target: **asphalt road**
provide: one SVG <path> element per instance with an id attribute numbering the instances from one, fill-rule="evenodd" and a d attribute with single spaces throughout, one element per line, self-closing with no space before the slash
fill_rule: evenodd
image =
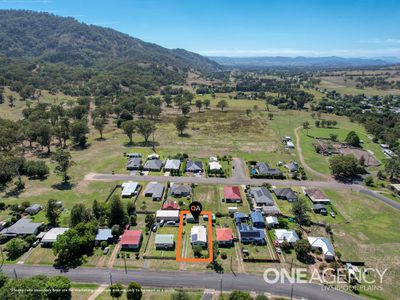
<path id="1" fill-rule="evenodd" d="M 146 176 L 123 174 L 110 174 L 90 173 L 85 176 L 85 180 L 92 181 L 125 181 L 129 180 L 134 181 L 140 181 L 149 182 L 153 181 L 164 182 L 189 183 L 204 184 L 242 185 L 259 185 L 266 183 L 277 186 L 298 186 L 335 189 L 349 189 L 363 193 L 381 201 L 400 211 L 400 202 L 387 198 L 380 194 L 370 190 L 359 184 L 348 184 L 335 181 L 307 181 L 285 180 L 261 179 L 257 179 L 246 177 L 241 174 L 234 177 L 225 178 L 191 177 L 158 176 Z"/>
<path id="2" fill-rule="evenodd" d="M 118 270 L 102 268 L 89 268 L 81 267 L 64 272 L 48 266 L 8 265 L 4 265 L 2 269 L 5 274 L 11 277 L 15 277 L 15 273 L 18 278 L 29 277 L 40 274 L 44 274 L 49 276 L 60 275 L 66 276 L 75 282 L 86 283 L 109 284 L 111 279 L 113 283 L 129 284 L 131 281 L 135 281 L 145 287 L 162 288 L 188 288 L 211 289 L 220 290 L 222 278 L 222 287 L 223 291 L 240 290 L 254 291 L 260 293 L 265 292 L 280 296 L 290 297 L 292 284 L 288 283 L 268 284 L 263 280 L 262 276 L 243 274 L 234 275 L 230 273 L 221 275 L 213 272 L 208 272 L 164 271 L 140 270 L 128 270 L 127 274 L 122 270 Z M 316 284 L 302 283 L 293 284 L 293 297 L 314 300 L 325 299 L 323 300 L 361 299 L 353 295 L 333 290 L 326 290 L 321 286 Z"/>

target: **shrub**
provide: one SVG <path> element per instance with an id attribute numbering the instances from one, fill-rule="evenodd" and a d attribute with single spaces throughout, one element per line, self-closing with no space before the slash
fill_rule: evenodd
<path id="1" fill-rule="evenodd" d="M 222 252 L 220 256 L 221 256 L 221 259 L 225 259 L 223 260 L 227 259 L 227 254 L 224 252 Z"/>
<path id="2" fill-rule="evenodd" d="M 107 242 L 106 241 L 102 241 L 100 244 L 101 249 L 103 249 L 107 247 Z"/>

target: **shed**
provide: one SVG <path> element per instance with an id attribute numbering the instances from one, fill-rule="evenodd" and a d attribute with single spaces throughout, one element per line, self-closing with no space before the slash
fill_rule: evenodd
<path id="1" fill-rule="evenodd" d="M 165 249 L 173 249 L 174 247 L 174 235 L 172 234 L 156 234 L 155 241 L 155 243 L 156 249 L 160 250 Z"/>

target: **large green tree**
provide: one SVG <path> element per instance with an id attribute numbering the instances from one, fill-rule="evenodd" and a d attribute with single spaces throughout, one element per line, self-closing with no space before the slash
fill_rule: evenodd
<path id="1" fill-rule="evenodd" d="M 118 225 L 122 228 L 127 224 L 128 220 L 127 213 L 121 200 L 119 196 L 118 195 L 114 195 L 109 201 L 109 226 Z"/>
<path id="2" fill-rule="evenodd" d="M 48 219 L 50 225 L 53 226 L 57 226 L 58 224 L 58 220 L 60 212 L 60 209 L 57 203 L 57 200 L 53 199 L 49 199 L 46 206 L 45 210 L 46 214 L 46 218 Z"/>
<path id="3" fill-rule="evenodd" d="M 177 117 L 175 124 L 177 129 L 180 133 L 180 135 L 183 135 L 183 131 L 187 128 L 189 122 L 187 118 L 183 116 Z"/>
<path id="4" fill-rule="evenodd" d="M 129 143 L 132 144 L 133 142 L 133 133 L 134 133 L 136 128 L 136 124 L 135 121 L 131 120 L 129 120 L 122 123 L 122 128 L 124 132 L 128 137 L 129 139 Z"/>
<path id="5" fill-rule="evenodd" d="M 73 227 L 80 223 L 85 223 L 90 222 L 93 218 L 93 216 L 89 208 L 88 208 L 82 203 L 77 203 L 72 207 L 70 215 L 70 226 Z"/>
<path id="6" fill-rule="evenodd" d="M 140 119 L 135 122 L 137 132 L 143 136 L 145 140 L 145 143 L 147 143 L 150 136 L 156 131 L 156 127 L 153 121 L 146 119 Z"/>
<path id="7" fill-rule="evenodd" d="M 68 182 L 69 178 L 68 173 L 69 168 L 75 164 L 72 160 L 71 153 L 63 149 L 59 148 L 52 155 L 52 161 L 56 162 L 55 173 L 62 176 L 63 180 L 63 183 Z"/>
<path id="8" fill-rule="evenodd" d="M 141 285 L 135 282 L 131 282 L 128 286 L 127 293 L 127 300 L 141 300 L 142 298 L 142 294 Z"/>
<path id="9" fill-rule="evenodd" d="M 359 162 L 354 155 L 350 154 L 351 155 L 336 155 L 332 157 L 329 159 L 329 163 L 332 175 L 333 175 L 338 178 L 350 179 L 350 178 L 354 177 L 359 174 L 361 174 L 366 171 L 365 170 L 362 166 L 360 166 Z"/>
<path id="10" fill-rule="evenodd" d="M 347 136 L 345 140 L 346 143 L 354 147 L 360 147 L 360 139 L 358 135 L 353 131 L 350 131 Z"/>

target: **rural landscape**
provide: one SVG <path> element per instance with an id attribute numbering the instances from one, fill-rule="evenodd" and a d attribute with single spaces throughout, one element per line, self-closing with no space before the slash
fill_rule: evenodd
<path id="1" fill-rule="evenodd" d="M 397 299 L 400 292 L 400 235 L 398 231 L 400 204 L 400 65 L 384 58 L 296 57 L 234 57 L 204 56 L 181 49 L 171 50 L 105 27 L 87 24 L 55 14 L 28 10 L 0 9 L 0 299 L 227 299 L 236 300 L 289 299 Z M 268 278 L 282 272 L 288 276 L 284 281 L 269 282 Z M 198 216 L 192 211 L 192 203 L 201 203 L 202 211 Z"/>

